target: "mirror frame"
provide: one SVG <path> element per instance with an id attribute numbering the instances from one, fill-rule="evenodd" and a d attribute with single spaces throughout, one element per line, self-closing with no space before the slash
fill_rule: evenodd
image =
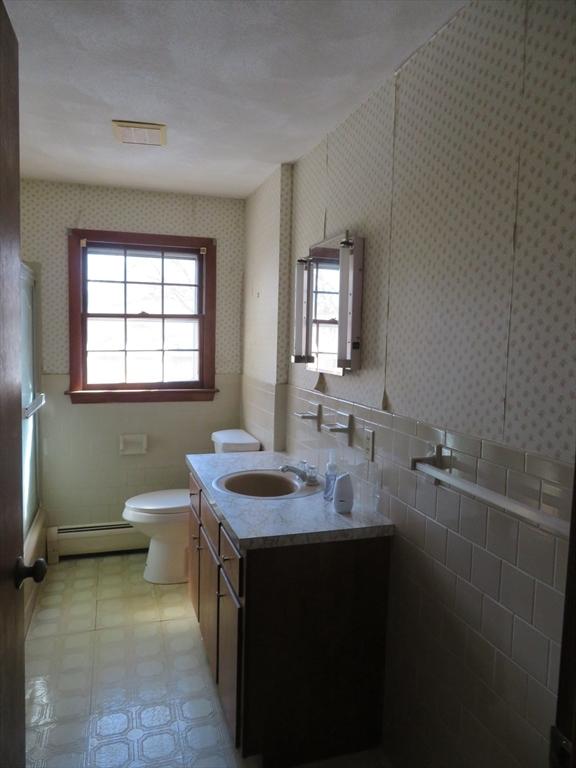
<path id="1" fill-rule="evenodd" d="M 297 260 L 295 282 L 294 329 L 293 363 L 304 363 L 307 369 L 315 372 L 340 375 L 360 369 L 362 284 L 364 245 L 364 239 L 346 231 L 343 235 L 333 237 L 311 246 L 307 258 Z M 315 358 L 311 351 L 313 317 L 311 316 L 312 294 L 311 265 L 327 259 L 334 261 L 337 253 L 340 271 L 337 358 L 337 368 L 328 370 L 313 365 Z"/>

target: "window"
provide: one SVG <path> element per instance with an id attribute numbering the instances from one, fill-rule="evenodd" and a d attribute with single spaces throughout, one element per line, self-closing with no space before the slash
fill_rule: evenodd
<path id="1" fill-rule="evenodd" d="M 74 403 L 212 400 L 214 395 L 215 299 L 215 243 L 212 239 L 78 230 L 69 231 L 70 395 Z"/>
<path id="2" fill-rule="evenodd" d="M 311 262 L 311 352 L 315 359 L 314 365 L 308 365 L 316 370 L 334 373 L 338 373 L 338 329 L 340 276 L 338 259 L 321 258 Z"/>

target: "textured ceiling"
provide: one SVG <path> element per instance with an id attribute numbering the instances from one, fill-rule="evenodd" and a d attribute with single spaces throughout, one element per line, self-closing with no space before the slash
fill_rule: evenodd
<path id="1" fill-rule="evenodd" d="M 20 43 L 21 73 L 21 146 L 23 175 L 48 179 L 233 196 L 248 195 L 280 162 L 295 161 L 349 114 L 419 46 L 432 36 L 467 0 L 5 0 Z M 167 147 L 124 146 L 115 142 L 110 122 L 112 118 L 167 123 Z"/>

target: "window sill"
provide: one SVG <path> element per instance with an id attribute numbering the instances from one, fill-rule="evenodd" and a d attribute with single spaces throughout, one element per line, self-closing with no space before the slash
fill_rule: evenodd
<path id="1" fill-rule="evenodd" d="M 146 390 L 75 390 L 65 392 L 70 396 L 72 404 L 126 403 L 201 401 L 213 401 L 215 394 L 220 390 L 216 389 L 148 389 Z"/>

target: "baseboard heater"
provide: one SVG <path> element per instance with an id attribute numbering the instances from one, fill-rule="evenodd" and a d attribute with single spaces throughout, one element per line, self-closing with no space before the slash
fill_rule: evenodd
<path id="1" fill-rule="evenodd" d="M 60 557 L 74 555 L 97 554 L 125 550 L 148 548 L 149 539 L 127 522 L 92 523 L 91 524 L 47 527 L 47 555 L 49 564 L 57 563 Z"/>

